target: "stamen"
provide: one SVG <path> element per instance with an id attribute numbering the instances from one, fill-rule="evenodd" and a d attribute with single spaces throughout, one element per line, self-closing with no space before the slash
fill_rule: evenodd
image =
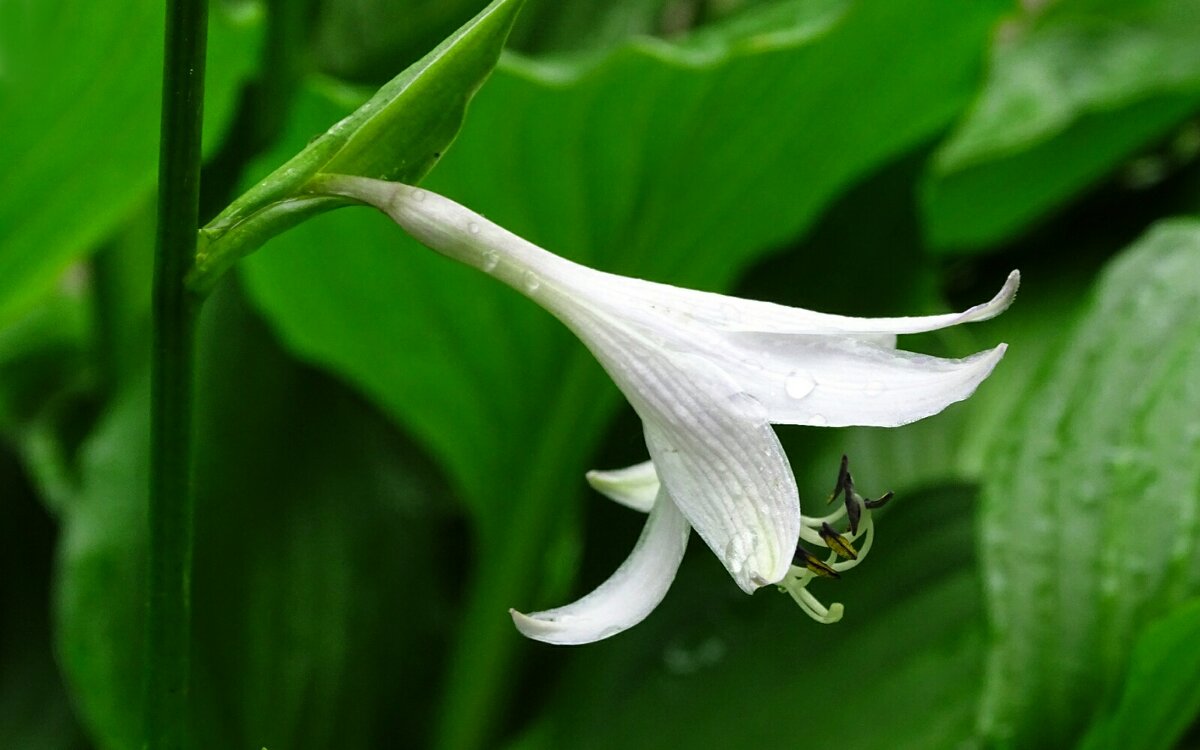
<path id="1" fill-rule="evenodd" d="M 848 488 L 845 497 L 845 508 L 847 513 L 850 529 L 852 534 L 857 534 L 860 520 L 863 509 L 863 502 L 861 497 Z"/>
<path id="2" fill-rule="evenodd" d="M 793 564 L 798 567 L 804 568 L 819 576 L 837 579 L 840 575 L 835 569 L 825 562 L 814 556 L 803 547 L 798 545 L 793 558 Z"/>
<path id="3" fill-rule="evenodd" d="M 834 512 L 828 515 L 819 517 L 808 517 L 802 515 L 801 521 L 804 526 L 814 528 L 818 528 L 824 523 L 828 523 L 832 524 L 836 523 L 846 516 L 846 510 L 844 506 L 839 506 Z"/>
<path id="4" fill-rule="evenodd" d="M 866 500 L 864 504 L 866 508 L 873 510 L 878 509 L 883 507 L 893 498 L 894 494 L 892 491 L 888 491 L 878 499 L 872 500 Z"/>
<path id="5" fill-rule="evenodd" d="M 823 523 L 819 532 L 821 537 L 829 548 L 835 552 L 838 556 L 844 559 L 857 560 L 858 554 L 850 540 L 840 534 L 827 523 Z"/>
<path id="6" fill-rule="evenodd" d="M 839 603 L 834 603 L 828 608 L 824 607 L 805 587 L 795 590 L 789 590 L 795 601 L 799 604 L 803 611 L 815 620 L 823 624 L 831 624 L 841 620 L 844 613 L 844 606 Z"/>
<path id="7" fill-rule="evenodd" d="M 853 486 L 848 469 L 848 458 L 847 454 L 843 454 L 840 464 L 839 472 L 835 486 L 826 503 L 831 505 L 843 491 L 848 487 Z"/>
<path id="8" fill-rule="evenodd" d="M 889 492 L 874 500 L 866 499 L 854 491 L 853 479 L 848 468 L 848 458 L 843 454 L 836 486 L 829 502 L 844 494 L 844 504 L 833 512 L 821 517 L 801 517 L 800 538 L 802 542 L 826 548 L 830 551 L 827 560 L 821 560 L 798 543 L 793 559 L 793 566 L 788 575 L 778 586 L 788 592 L 806 614 L 821 623 L 832 623 L 841 620 L 845 608 L 838 602 L 826 608 L 806 588 L 816 577 L 839 578 L 842 573 L 858 565 L 868 554 L 873 544 L 875 534 L 872 511 L 883 506 L 893 498 L 893 493 Z M 847 519 L 848 532 L 839 532 L 833 525 L 843 519 Z"/>

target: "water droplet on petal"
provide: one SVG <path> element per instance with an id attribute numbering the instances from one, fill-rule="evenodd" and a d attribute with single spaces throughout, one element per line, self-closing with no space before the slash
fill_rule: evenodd
<path id="1" fill-rule="evenodd" d="M 785 392 L 791 398 L 799 400 L 805 398 L 815 389 L 816 385 L 815 381 L 807 374 L 802 372 L 789 375 L 785 381 Z"/>
<path id="2" fill-rule="evenodd" d="M 875 396 L 880 395 L 884 389 L 883 383 L 879 381 L 869 381 L 864 386 L 863 390 L 866 395 Z"/>
<path id="3" fill-rule="evenodd" d="M 828 426 L 828 420 L 823 415 L 819 414 L 812 414 L 809 420 L 809 424 L 813 426 Z"/>
<path id="4" fill-rule="evenodd" d="M 469 222 L 467 226 L 468 226 L 468 231 L 473 235 L 479 234 L 480 230 L 480 226 L 475 222 Z"/>
<path id="5" fill-rule="evenodd" d="M 754 556 L 758 538 L 755 533 L 747 529 L 743 529 L 734 533 L 724 550 L 724 562 L 730 573 L 736 576 L 745 571 L 750 564 Z"/>
<path id="6" fill-rule="evenodd" d="M 426 192 L 421 189 L 413 189 L 412 194 L 413 199 L 418 202 L 424 201 L 426 197 Z"/>
<path id="7" fill-rule="evenodd" d="M 493 272 L 499 263 L 499 255 L 494 252 L 486 252 L 482 258 L 482 269 L 486 272 Z"/>

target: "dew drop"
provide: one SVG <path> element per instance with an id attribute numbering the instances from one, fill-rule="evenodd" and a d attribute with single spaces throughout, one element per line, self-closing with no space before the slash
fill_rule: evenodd
<path id="1" fill-rule="evenodd" d="M 819 414 L 812 414 L 809 420 L 809 424 L 813 426 L 828 426 L 828 420 L 823 415 Z"/>
<path id="2" fill-rule="evenodd" d="M 874 380 L 866 383 L 862 391 L 867 395 L 872 396 L 880 395 L 884 389 L 883 383 Z"/>
<path id="3" fill-rule="evenodd" d="M 499 255 L 494 252 L 486 252 L 482 258 L 482 269 L 486 272 L 492 272 L 499 265 Z"/>
<path id="4" fill-rule="evenodd" d="M 413 189 L 412 196 L 415 201 L 420 202 L 424 201 L 426 197 L 426 192 L 421 189 Z"/>
<path id="5" fill-rule="evenodd" d="M 753 556 L 758 539 L 757 535 L 746 528 L 735 533 L 725 547 L 725 564 L 731 574 L 737 576 L 747 569 Z"/>
<path id="6" fill-rule="evenodd" d="M 470 234 L 475 235 L 479 234 L 480 230 L 480 226 L 475 222 L 469 222 L 467 226 Z"/>
<path id="7" fill-rule="evenodd" d="M 788 376 L 785 382 L 785 392 L 790 398 L 798 400 L 806 397 L 815 389 L 816 383 L 808 374 L 802 373 L 794 373 Z"/>

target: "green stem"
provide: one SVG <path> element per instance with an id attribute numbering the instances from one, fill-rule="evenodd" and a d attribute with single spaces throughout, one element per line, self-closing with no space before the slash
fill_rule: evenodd
<path id="1" fill-rule="evenodd" d="M 616 392 L 609 387 L 609 397 L 597 397 L 605 392 L 601 371 L 585 352 L 579 352 L 569 361 L 551 418 L 545 423 L 535 452 L 528 461 L 529 470 L 514 515 L 505 522 L 502 533 L 484 545 L 450 664 L 434 744 L 439 750 L 472 750 L 495 745 L 496 724 L 519 671 L 513 663 L 523 640 L 508 615 L 508 607 L 530 605 L 529 596 L 537 587 L 537 565 L 541 563 L 556 518 L 566 511 L 562 504 L 572 493 L 563 483 L 565 474 L 581 482 L 586 461 L 615 402 Z M 562 435 L 575 435 L 579 438 L 563 440 Z"/>
<path id="2" fill-rule="evenodd" d="M 152 363 L 151 466 L 149 508 L 149 590 L 145 676 L 145 747 L 151 750 L 177 750 L 189 744 L 190 579 L 193 537 L 193 503 L 191 481 L 191 458 L 195 324 L 199 303 L 185 288 L 185 277 L 196 254 L 204 71 L 207 22 L 207 0 L 167 0 L 160 153 L 158 219 L 154 280 L 154 321 Z"/>

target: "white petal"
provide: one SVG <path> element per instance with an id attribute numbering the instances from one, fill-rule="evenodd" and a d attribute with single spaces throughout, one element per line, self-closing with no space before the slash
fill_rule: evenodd
<path id="1" fill-rule="evenodd" d="M 648 302 L 670 307 L 679 313 L 720 330 L 788 334 L 837 335 L 905 334 L 930 331 L 965 323 L 990 319 L 1002 313 L 1014 300 L 1020 281 L 1019 272 L 1014 270 L 994 299 L 962 312 L 929 316 L 881 318 L 859 318 L 828 314 L 761 301 L 749 300 L 637 280 L 626 280 L 630 293 Z"/>
<path id="2" fill-rule="evenodd" d="M 689 524 L 669 497 L 664 492 L 655 502 L 646 524 L 631 554 L 610 578 L 589 594 L 569 605 L 526 615 L 510 609 L 515 626 L 527 637 L 552 644 L 569 645 L 588 643 L 608 638 L 642 621 L 662 600 L 673 581 L 685 551 L 690 529 Z"/>
<path id="3" fill-rule="evenodd" d="M 787 458 L 769 422 L 767 410 L 715 361 L 719 353 L 704 350 L 709 343 L 722 344 L 714 331 L 697 331 L 697 337 L 685 337 L 661 323 L 662 315 L 632 308 L 622 317 L 613 310 L 614 298 L 609 288 L 601 306 L 562 303 L 563 318 L 599 360 L 643 420 L 648 447 L 660 479 L 689 522 L 724 564 L 740 587 L 748 592 L 783 579 L 790 566 L 799 534 L 798 491 Z"/>
<path id="4" fill-rule="evenodd" d="M 747 593 L 782 579 L 789 569 L 799 535 L 799 495 L 785 453 L 769 423 L 733 418 L 715 409 L 683 424 L 667 424 L 646 420 L 644 426 L 647 444 L 663 483 L 688 520 L 729 571 L 736 583 Z"/>
<path id="5" fill-rule="evenodd" d="M 963 359 L 946 359 L 885 348 L 852 339 L 824 337 L 772 336 L 767 337 L 751 334 L 732 334 L 743 340 L 738 345 L 756 351 L 758 368 L 739 359 L 732 363 L 748 390 L 766 406 L 771 423 L 823 426 L 871 426 L 894 427 L 928 417 L 971 395 L 1002 358 L 1006 344 Z"/>
<path id="6" fill-rule="evenodd" d="M 648 513 L 654 504 L 660 485 L 653 461 L 647 461 L 626 468 L 606 471 L 594 470 L 587 472 L 586 479 L 594 489 L 616 502 L 639 512 Z"/>

